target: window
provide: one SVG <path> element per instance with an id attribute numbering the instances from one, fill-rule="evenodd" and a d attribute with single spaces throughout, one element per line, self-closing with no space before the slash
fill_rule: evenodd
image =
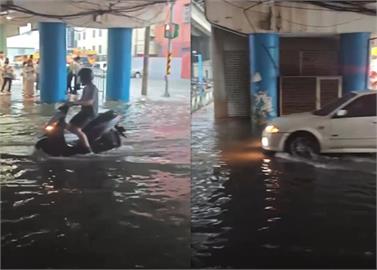
<path id="1" fill-rule="evenodd" d="M 81 38 L 81 34 L 79 32 L 78 34 L 78 40 L 82 39 Z"/>
<path id="2" fill-rule="evenodd" d="M 86 33 L 87 32 L 83 31 L 83 40 L 87 39 L 86 38 Z"/>
<path id="3" fill-rule="evenodd" d="M 96 46 L 94 44 L 92 47 L 92 50 L 96 51 L 95 50 Z"/>
<path id="4" fill-rule="evenodd" d="M 150 37 L 153 38 L 155 37 L 155 26 L 152 25 L 150 28 Z"/>
<path id="5" fill-rule="evenodd" d="M 99 37 L 103 36 L 102 35 L 102 29 L 99 29 Z"/>
<path id="6" fill-rule="evenodd" d="M 96 30 L 95 29 L 92 31 L 92 35 L 94 39 L 96 35 Z"/>
<path id="7" fill-rule="evenodd" d="M 372 94 L 370 95 L 365 95 L 358 98 L 343 108 L 347 110 L 347 114 L 343 117 L 367 117 L 376 116 L 376 94 Z"/>
<path id="8" fill-rule="evenodd" d="M 102 54 L 102 45 L 99 45 L 98 48 L 98 54 Z"/>
<path id="9" fill-rule="evenodd" d="M 190 4 L 185 4 L 184 7 L 184 23 L 190 23 L 191 13 L 191 11 Z"/>
<path id="10" fill-rule="evenodd" d="M 313 112 L 314 115 L 325 116 L 329 114 L 335 110 L 337 108 L 348 101 L 349 100 L 355 97 L 356 94 L 354 93 L 350 93 L 348 94 L 347 94 L 342 97 L 341 98 L 327 104 L 320 109 Z"/>

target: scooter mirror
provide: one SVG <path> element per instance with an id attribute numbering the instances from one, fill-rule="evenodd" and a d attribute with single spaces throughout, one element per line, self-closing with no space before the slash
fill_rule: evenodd
<path id="1" fill-rule="evenodd" d="M 67 113 L 69 108 L 70 107 L 66 104 L 64 104 L 60 106 L 59 105 L 58 110 L 64 113 Z"/>

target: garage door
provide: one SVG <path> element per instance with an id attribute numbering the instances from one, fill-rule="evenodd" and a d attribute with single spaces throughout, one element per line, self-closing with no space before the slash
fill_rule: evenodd
<path id="1" fill-rule="evenodd" d="M 225 65 L 224 69 L 225 85 L 227 96 L 227 108 L 229 117 L 250 117 L 250 106 L 249 73 L 249 62 L 248 53 L 245 51 L 224 51 L 224 59 Z"/>
<path id="2" fill-rule="evenodd" d="M 338 76 L 334 77 L 320 76 L 322 77 L 310 76 L 282 76 L 280 79 L 280 115 L 285 115 L 293 113 L 306 112 L 318 109 L 341 96 L 341 77 Z"/>

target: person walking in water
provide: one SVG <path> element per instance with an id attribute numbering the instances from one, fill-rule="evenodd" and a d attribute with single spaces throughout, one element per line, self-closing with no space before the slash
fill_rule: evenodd
<path id="1" fill-rule="evenodd" d="M 81 57 L 75 57 L 69 66 L 67 82 L 68 93 L 71 94 L 77 94 L 78 86 L 78 80 L 79 82 L 78 74 L 81 68 L 81 66 L 79 62 L 80 58 Z M 72 78 L 74 81 L 74 87 L 72 90 Z"/>
<path id="2" fill-rule="evenodd" d="M 39 86 L 40 74 L 40 70 L 39 59 L 38 59 L 35 65 L 36 81 L 36 91 L 39 91 Z"/>
<path id="3" fill-rule="evenodd" d="M 29 59 L 23 69 L 23 74 L 22 72 L 24 83 L 24 96 L 28 97 L 32 97 L 34 94 L 34 89 L 35 75 L 35 71 L 32 60 L 33 59 Z"/>
<path id="4" fill-rule="evenodd" d="M 8 92 L 10 95 L 11 89 L 12 81 L 14 78 L 14 72 L 13 68 L 9 65 L 9 60 L 7 57 L 1 70 L 1 72 L 3 80 L 1 91 L 2 92 L 3 92 L 6 85 L 7 83 L 8 85 Z"/>
<path id="5" fill-rule="evenodd" d="M 3 68 L 5 60 L 4 52 L 2 51 L 0 51 L 0 72 L 2 68 Z M 0 74 L 0 86 L 2 86 L 3 82 L 3 77 L 1 73 Z"/>

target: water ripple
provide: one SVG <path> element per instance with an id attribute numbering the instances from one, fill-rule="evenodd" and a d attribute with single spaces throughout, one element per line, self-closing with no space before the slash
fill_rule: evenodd
<path id="1" fill-rule="evenodd" d="M 213 120 L 213 107 L 207 107 L 193 114 L 192 121 L 192 227 L 193 267 L 202 268 L 375 268 L 376 185 L 375 176 L 376 157 L 361 157 L 349 156 L 339 157 L 323 156 L 311 161 L 293 158 L 285 154 L 279 154 L 274 157 L 266 157 L 260 150 L 258 139 L 253 139 L 249 119 L 229 119 Z"/>

